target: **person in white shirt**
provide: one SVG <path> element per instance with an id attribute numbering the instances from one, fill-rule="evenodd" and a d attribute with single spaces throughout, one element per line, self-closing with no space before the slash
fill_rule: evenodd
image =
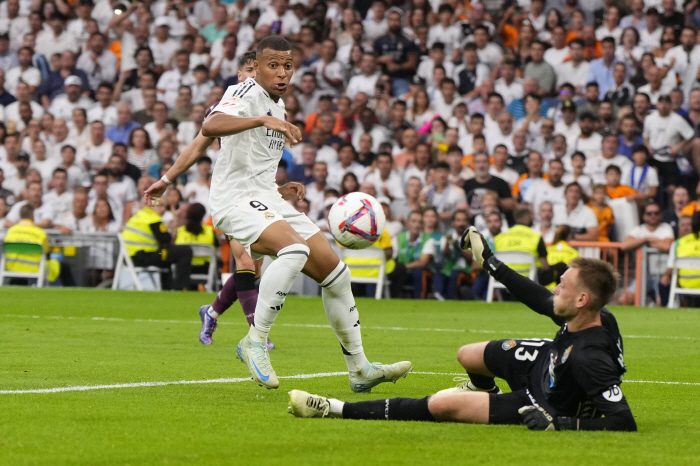
<path id="1" fill-rule="evenodd" d="M 508 106 L 513 100 L 522 99 L 524 95 L 523 85 L 523 81 L 521 78 L 517 78 L 515 73 L 516 63 L 511 59 L 505 59 L 500 67 L 501 75 L 494 83 L 494 89 L 503 99 L 505 106 Z"/>
<path id="2" fill-rule="evenodd" d="M 456 86 L 454 80 L 450 78 L 444 78 L 439 84 L 439 92 L 436 92 L 431 103 L 431 108 L 435 113 L 446 121 L 452 116 L 453 109 L 459 104 L 465 102 L 460 95 L 456 93 Z"/>
<path id="3" fill-rule="evenodd" d="M 170 24 L 167 17 L 158 17 L 155 21 L 155 35 L 148 40 L 148 47 L 151 49 L 156 67 L 161 70 L 170 68 L 170 61 L 173 55 L 179 48 L 179 43 L 169 38 L 170 28 Z"/>
<path id="4" fill-rule="evenodd" d="M 354 99 L 358 92 L 362 92 L 368 95 L 373 95 L 375 91 L 375 87 L 380 74 L 377 69 L 373 53 L 372 54 L 367 53 L 362 56 L 360 63 L 360 69 L 362 73 L 351 78 L 345 91 L 347 98 Z"/>
<path id="5" fill-rule="evenodd" d="M 82 108 L 86 110 L 93 106 L 94 102 L 88 97 L 82 94 L 82 83 L 79 77 L 71 75 L 64 79 L 64 89 L 65 93 L 57 96 L 51 103 L 48 110 L 55 118 L 62 118 L 69 121 L 72 117 L 72 113 L 75 108 Z"/>
<path id="6" fill-rule="evenodd" d="M 61 149 L 61 157 L 62 163 L 58 166 L 67 172 L 67 188 L 72 191 L 74 191 L 79 187 L 90 187 L 90 180 L 85 167 L 76 163 L 76 151 L 75 147 L 68 145 L 64 145 Z"/>
<path id="7" fill-rule="evenodd" d="M 360 151 L 360 146 L 359 144 L 361 136 L 366 133 L 371 134 L 373 143 L 372 146 L 372 151 L 376 153 L 378 150 L 380 145 L 388 139 L 387 131 L 383 126 L 376 124 L 376 114 L 371 108 L 365 108 L 360 112 L 359 121 L 356 121 L 352 131 L 352 143 L 356 150 Z"/>
<path id="8" fill-rule="evenodd" d="M 190 86 L 196 83 L 193 73 L 189 68 L 189 53 L 184 50 L 180 50 L 176 53 L 175 60 L 175 68 L 171 70 L 164 72 L 159 79 L 156 88 L 159 94 L 160 99 L 171 109 L 175 108 L 179 90 L 181 86 Z"/>
<path id="9" fill-rule="evenodd" d="M 23 131 L 26 125 L 24 119 L 20 113 L 20 106 L 24 104 L 28 105 L 30 110 L 28 117 L 31 119 L 39 119 L 45 112 L 43 107 L 32 99 L 31 90 L 29 84 L 22 82 L 18 82 L 15 96 L 18 100 L 5 107 L 5 122 L 8 128 L 14 123 L 15 131 L 19 132 Z"/>
<path id="10" fill-rule="evenodd" d="M 621 247 L 622 251 L 632 251 L 644 246 L 648 246 L 656 249 L 662 252 L 668 252 L 675 238 L 673 229 L 669 224 L 661 222 L 661 210 L 659 205 L 655 203 L 650 203 L 645 206 L 643 216 L 643 223 L 632 229 L 626 237 L 622 240 Z"/>
<path id="11" fill-rule="evenodd" d="M 60 54 L 67 50 L 71 51 L 75 54 L 79 53 L 79 45 L 75 37 L 65 29 L 66 25 L 66 19 L 60 12 L 53 12 L 48 20 L 49 29 L 45 29 L 38 33 L 36 37 L 36 44 L 35 51 L 48 59 L 55 54 Z"/>
<path id="12" fill-rule="evenodd" d="M 643 93 L 649 96 L 652 105 L 656 105 L 660 96 L 669 94 L 672 88 L 665 83 L 662 79 L 663 72 L 658 66 L 651 66 L 645 73 L 648 83 L 638 88 L 637 93 Z"/>
<path id="13" fill-rule="evenodd" d="M 106 49 L 107 43 L 107 39 L 105 35 L 99 32 L 95 32 L 90 38 L 88 45 L 88 50 L 82 53 L 75 66 L 83 71 L 87 74 L 91 89 L 96 89 L 102 82 L 113 83 L 116 79 L 118 62 L 115 54 Z"/>
<path id="14" fill-rule="evenodd" d="M 515 154 L 515 149 L 513 143 L 513 137 L 515 133 L 512 114 L 506 111 L 503 111 L 498 115 L 497 120 L 498 125 L 496 129 L 486 132 L 485 133 L 486 140 L 490 153 L 493 153 L 497 145 L 501 144 L 507 147 L 509 154 Z"/>
<path id="15" fill-rule="evenodd" d="M 42 202 L 43 192 L 42 187 L 40 182 L 29 182 L 26 189 L 26 200 L 15 203 L 5 218 L 5 227 L 9 228 L 20 221 L 19 211 L 23 206 L 28 204 L 34 207 L 34 224 L 39 227 L 46 229 L 51 227 L 55 218 L 55 214 L 51 206 Z"/>
<path id="16" fill-rule="evenodd" d="M 416 75 L 428 82 L 433 78 L 434 70 L 436 66 L 442 66 L 445 71 L 445 76 L 450 77 L 454 75 L 454 64 L 448 59 L 446 59 L 445 46 L 442 42 L 434 42 L 430 48 L 428 57 L 424 57 L 420 62 L 416 71 Z"/>
<path id="17" fill-rule="evenodd" d="M 57 216 L 71 211 L 73 200 L 73 193 L 67 190 L 68 175 L 65 169 L 58 167 L 53 170 L 53 175 L 51 181 L 53 188 L 42 197 L 42 203 L 50 205 Z"/>
<path id="18" fill-rule="evenodd" d="M 537 212 L 537 217 L 540 221 L 535 222 L 532 228 L 535 232 L 541 235 L 545 244 L 549 244 L 553 243 L 556 229 L 552 222 L 554 214 L 552 202 L 548 200 L 540 204 L 540 206 Z"/>
<path id="19" fill-rule="evenodd" d="M 535 219 L 539 221 L 539 214 L 541 205 L 548 201 L 552 206 L 565 204 L 564 195 L 565 186 L 562 181 L 562 177 L 564 173 L 563 163 L 559 160 L 555 160 L 550 161 L 548 175 L 549 179 L 540 178 L 532 182 L 522 198 L 524 202 L 530 204 L 535 215 Z"/>
<path id="20" fill-rule="evenodd" d="M 344 143 L 338 150 L 338 162 L 334 165 L 328 167 L 329 174 L 327 180 L 328 185 L 332 188 L 339 190 L 341 189 L 341 184 L 344 177 L 347 173 L 353 173 L 357 180 L 364 180 L 367 170 L 367 168 L 355 161 L 356 156 L 356 152 L 353 146 L 348 143 Z"/>
<path id="21" fill-rule="evenodd" d="M 598 221 L 596 215 L 593 210 L 583 204 L 581 200 L 582 196 L 581 187 L 575 182 L 566 185 L 564 193 L 565 203 L 554 206 L 554 213 L 553 224 L 557 226 L 562 225 L 568 225 L 572 231 L 572 239 L 579 241 L 596 241 L 598 238 Z"/>
<path id="22" fill-rule="evenodd" d="M 212 79 L 220 78 L 224 81 L 238 73 L 239 66 L 237 54 L 237 39 L 235 34 L 230 34 L 223 38 L 223 52 L 221 56 L 213 60 L 209 73 L 209 78 Z"/>
<path id="23" fill-rule="evenodd" d="M 74 231 L 81 232 L 87 232 L 93 225 L 91 216 L 87 214 L 88 199 L 88 195 L 85 191 L 79 190 L 73 194 L 72 210 L 58 215 L 56 218 L 54 227 L 58 229 L 64 235 L 70 234 Z"/>
<path id="24" fill-rule="evenodd" d="M 645 52 L 651 52 L 656 48 L 660 46 L 660 42 L 663 31 L 663 28 L 659 24 L 659 13 L 657 9 L 653 7 L 647 9 L 645 17 L 646 25 L 644 28 L 639 31 L 640 37 L 639 45 L 643 48 Z"/>
<path id="25" fill-rule="evenodd" d="M 10 41 L 10 46 L 11 50 L 16 51 L 23 45 L 23 35 L 31 31 L 28 19 L 28 11 L 21 12 L 20 4 L 19 0 L 9 0 L 3 3 L 6 11 L 6 15 L 0 15 L 0 33 L 8 34 Z M 22 4 L 26 6 L 31 3 L 23 0 Z"/>
<path id="26" fill-rule="evenodd" d="M 619 10 L 616 6 L 612 5 L 605 10 L 605 23 L 596 29 L 596 40 L 601 41 L 606 37 L 614 37 L 616 44 L 620 44 L 620 40 L 622 33 L 622 28 L 619 27 L 620 15 Z"/>
<path id="27" fill-rule="evenodd" d="M 315 73 L 317 85 L 322 94 L 328 94 L 338 98 L 342 93 L 344 82 L 343 66 L 336 59 L 337 48 L 335 42 L 330 39 L 326 39 L 321 45 L 319 53 L 319 59 L 312 65 L 310 70 Z M 287 0 L 277 0 L 281 2 Z"/>
<path id="28" fill-rule="evenodd" d="M 393 159 L 390 153 L 378 153 L 374 170 L 366 175 L 364 181 L 373 184 L 378 194 L 386 196 L 391 200 L 400 200 L 405 198 L 402 179 L 400 175 L 397 171 L 392 169 L 393 165 Z"/>
<path id="29" fill-rule="evenodd" d="M 92 20 L 91 16 L 93 11 L 94 4 L 92 0 L 80 0 L 75 8 L 75 13 L 77 14 L 77 18 L 73 19 L 68 22 L 66 30 L 72 34 L 76 39 L 82 51 L 90 39 L 90 34 L 88 31 L 89 24 Z"/>
<path id="30" fill-rule="evenodd" d="M 460 204 L 466 205 L 467 200 L 466 195 L 463 189 L 449 182 L 450 167 L 448 163 L 443 161 L 433 165 L 434 172 L 433 176 L 434 182 L 424 187 L 419 196 L 419 201 L 437 210 L 440 222 L 439 223 L 442 231 L 446 231 L 451 221 L 452 213 L 457 209 Z"/>
<path id="31" fill-rule="evenodd" d="M 387 9 L 386 3 L 384 1 L 374 0 L 371 6 L 371 11 L 373 14 L 371 18 L 368 16 L 363 23 L 364 30 L 367 40 L 373 43 L 376 39 L 384 35 L 388 32 L 388 25 L 385 17 Z"/>
<path id="32" fill-rule="evenodd" d="M 518 172 L 507 166 L 507 164 L 509 157 L 508 148 L 502 144 L 498 144 L 493 151 L 493 163 L 489 168 L 489 174 L 502 179 L 507 182 L 511 189 L 512 189 L 520 176 Z"/>
<path id="33" fill-rule="evenodd" d="M 19 66 L 13 68 L 6 72 L 5 77 L 5 88 L 11 95 L 16 95 L 17 84 L 21 81 L 29 85 L 31 94 L 33 94 L 41 83 L 41 74 L 39 70 L 32 66 L 33 58 L 33 53 L 31 49 L 27 47 L 22 47 L 18 53 L 18 60 Z"/>
<path id="34" fill-rule="evenodd" d="M 81 164 L 92 174 L 102 170 L 107 163 L 112 152 L 113 143 L 105 138 L 105 125 L 100 121 L 95 121 L 90 124 L 90 131 L 91 139 L 89 143 L 82 146 L 78 149 L 76 156 L 77 161 Z"/>
<path id="35" fill-rule="evenodd" d="M 301 24 L 299 20 L 289 8 L 289 0 L 272 0 L 272 7 L 264 10 L 257 23 L 256 28 L 265 25 L 270 26 L 271 34 L 284 36 L 289 39 L 295 39 L 300 32 Z"/>
<path id="36" fill-rule="evenodd" d="M 477 53 L 480 62 L 485 64 L 492 70 L 494 69 L 501 58 L 503 54 L 501 48 L 496 44 L 490 41 L 490 36 L 488 28 L 482 25 L 478 25 L 474 30 L 473 37 L 474 35 L 474 41 L 477 45 Z"/>
<path id="37" fill-rule="evenodd" d="M 427 45 L 430 49 L 436 43 L 442 43 L 444 51 L 446 56 L 451 59 L 454 55 L 455 50 L 459 45 L 462 33 L 460 29 L 457 25 L 453 24 L 452 20 L 454 13 L 454 9 L 451 4 L 442 3 L 438 9 L 438 22 L 429 29 L 427 41 Z M 452 74 L 448 72 L 447 75 L 449 76 Z M 429 79 L 429 77 L 424 79 Z"/>
<path id="38" fill-rule="evenodd" d="M 108 83 L 102 83 L 97 87 L 96 94 L 97 103 L 87 110 L 87 121 L 90 123 L 94 121 L 102 121 L 106 127 L 110 127 L 117 124 L 117 112 L 116 107 L 113 103 L 113 99 L 114 89 L 112 85 Z"/>
<path id="39" fill-rule="evenodd" d="M 205 207 L 207 214 L 209 211 L 209 198 L 211 179 L 211 169 L 212 163 L 210 158 L 206 156 L 202 156 L 197 162 L 196 168 L 198 176 L 196 181 L 191 181 L 186 184 L 184 191 L 184 198 L 190 203 L 200 203 Z"/>
<path id="40" fill-rule="evenodd" d="M 594 128 L 597 118 L 593 113 L 585 112 L 579 117 L 579 123 L 580 133 L 571 143 L 567 140 L 570 152 L 581 151 L 588 158 L 593 156 L 601 151 L 602 145 L 602 136 L 594 131 Z"/>
<path id="41" fill-rule="evenodd" d="M 594 184 L 606 184 L 606 178 L 605 174 L 608 166 L 613 165 L 617 166 L 622 172 L 630 168 L 633 164 L 629 158 L 621 154 L 617 154 L 617 150 L 619 143 L 618 137 L 614 134 L 609 134 L 603 139 L 601 152 L 591 157 L 586 157 L 586 169 L 585 173 L 590 176 Z"/>
<path id="42" fill-rule="evenodd" d="M 77 147 L 78 145 L 77 141 L 71 136 L 67 122 L 61 118 L 55 118 L 53 125 L 53 138 L 47 149 L 47 158 L 59 161 L 61 160 L 61 148 L 66 145 Z"/>
<path id="43" fill-rule="evenodd" d="M 570 50 L 566 43 L 566 30 L 561 26 L 555 26 L 552 31 L 552 46 L 544 52 L 544 60 L 552 66 L 555 70 L 564 63 L 569 56 Z"/>
<path id="44" fill-rule="evenodd" d="M 575 87 L 576 95 L 582 95 L 584 91 L 589 70 L 589 62 L 584 59 L 583 51 L 584 45 L 582 39 L 576 38 L 569 43 L 569 52 L 571 56 L 571 60 L 565 61 L 555 68 L 557 72 L 557 88 L 560 88 L 563 84 L 568 82 Z"/>

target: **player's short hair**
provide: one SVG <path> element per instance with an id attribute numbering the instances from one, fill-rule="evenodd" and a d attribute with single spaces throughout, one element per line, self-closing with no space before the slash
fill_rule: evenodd
<path id="1" fill-rule="evenodd" d="M 34 213 L 34 207 L 28 204 L 25 204 L 25 205 L 21 207 L 19 213 L 20 219 L 33 219 Z"/>
<path id="2" fill-rule="evenodd" d="M 276 51 L 290 51 L 291 47 L 290 43 L 284 38 L 279 36 L 274 35 L 263 38 L 258 45 L 256 51 L 256 56 L 262 54 L 265 49 Z"/>
<path id="3" fill-rule="evenodd" d="M 616 291 L 619 277 L 612 265 L 608 262 L 597 259 L 578 257 L 569 262 L 569 267 L 579 271 L 577 283 L 579 287 L 583 287 L 589 291 L 589 308 L 599 310 L 611 301 Z"/>
<path id="4" fill-rule="evenodd" d="M 243 54 L 239 57 L 238 64 L 239 68 L 240 68 L 244 67 L 246 63 L 251 62 L 256 60 L 256 52 L 254 51 L 248 51 Z"/>

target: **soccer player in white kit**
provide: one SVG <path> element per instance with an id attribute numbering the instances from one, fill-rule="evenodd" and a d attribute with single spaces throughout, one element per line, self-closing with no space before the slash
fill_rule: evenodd
<path id="1" fill-rule="evenodd" d="M 210 197 L 210 206 L 215 226 L 249 250 L 253 259 L 266 255 L 277 257 L 262 276 L 253 325 L 238 345 L 237 355 L 247 366 L 254 380 L 266 388 L 278 388 L 279 381 L 271 365 L 266 345 L 269 331 L 297 275 L 303 272 L 321 284 L 323 304 L 329 323 L 339 339 L 349 372 L 351 390 L 366 393 L 379 383 L 396 381 L 410 371 L 412 363 L 405 361 L 389 365 L 369 362 L 363 352 L 359 318 L 350 285 L 350 271 L 333 251 L 327 240 L 313 222 L 282 199 L 274 180 L 286 138 L 293 144 L 301 142 L 301 132 L 286 120 L 284 104 L 280 97 L 285 93 L 293 71 L 291 48 L 286 40 L 277 36 L 268 36 L 258 44 L 255 64 L 256 78 L 247 80 L 229 89 L 202 126 L 202 136 L 221 138 L 221 154 L 214 169 Z"/>

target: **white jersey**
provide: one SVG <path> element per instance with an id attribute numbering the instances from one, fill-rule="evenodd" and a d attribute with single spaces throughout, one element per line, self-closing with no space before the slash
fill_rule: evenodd
<path id="1" fill-rule="evenodd" d="M 277 189 L 275 178 L 285 143 L 285 135 L 262 126 L 221 138 L 221 151 L 213 170 L 209 206 L 216 226 L 223 220 L 223 216 L 243 199 L 253 196 L 263 196 L 268 199 L 282 199 Z M 275 102 L 261 86 L 251 77 L 243 82 L 228 88 L 219 104 L 215 106 L 212 113 L 218 112 L 233 116 L 244 117 L 272 116 L 285 121 L 285 108 L 282 98 Z"/>

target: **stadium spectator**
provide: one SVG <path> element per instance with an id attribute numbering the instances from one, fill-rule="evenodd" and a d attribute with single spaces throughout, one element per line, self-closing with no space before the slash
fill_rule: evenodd
<path id="1" fill-rule="evenodd" d="M 376 62 L 383 65 L 383 73 L 387 74 L 392 80 L 391 84 L 395 95 L 401 97 L 409 91 L 409 83 L 418 65 L 418 51 L 414 42 L 406 38 L 402 31 L 402 11 L 397 8 L 392 8 L 387 15 L 386 23 L 388 27 L 387 34 L 377 38 L 374 43 L 375 53 L 378 57 Z"/>
<path id="2" fill-rule="evenodd" d="M 365 178 L 365 182 L 373 184 L 378 194 L 388 197 L 391 201 L 400 200 L 405 198 L 401 176 L 393 167 L 393 159 L 390 153 L 382 152 L 377 155 L 376 166 L 374 170 L 369 172 Z"/>
<path id="3" fill-rule="evenodd" d="M 540 206 L 547 201 L 551 206 L 564 203 L 564 192 L 565 186 L 562 181 L 562 177 L 564 173 L 563 163 L 560 160 L 554 159 L 549 162 L 549 168 L 546 178 L 535 178 L 522 196 L 523 202 L 530 204 L 535 214 L 535 219 L 539 219 Z M 534 154 L 540 155 L 534 151 L 530 156 L 532 158 Z M 521 181 L 520 185 L 521 191 L 523 187 Z M 537 156 L 535 156 L 535 163 L 537 160 Z"/>
<path id="4" fill-rule="evenodd" d="M 563 225 L 568 225 L 572 230 L 573 234 L 572 239 L 579 241 L 595 241 L 598 237 L 598 223 L 595 213 L 588 207 L 582 203 L 583 194 L 580 186 L 575 181 L 567 185 L 565 189 L 564 196 L 566 203 L 555 206 L 553 222 L 556 226 Z"/>
<path id="5" fill-rule="evenodd" d="M 682 211 L 689 203 L 689 194 L 687 188 L 679 186 L 674 189 L 671 198 L 671 204 L 667 209 L 663 211 L 662 217 L 662 221 L 670 225 L 673 229 L 676 238 L 680 238 L 679 233 L 679 226 L 681 217 L 683 216 Z M 691 208 L 691 217 L 694 212 Z"/>
<path id="6" fill-rule="evenodd" d="M 82 83 L 79 77 L 71 75 L 64 80 L 64 89 L 65 93 L 57 96 L 52 100 L 48 110 L 55 118 L 62 118 L 69 121 L 72 117 L 72 113 L 75 108 L 82 108 L 86 110 L 90 108 L 94 103 L 91 99 L 82 93 L 83 91 Z"/>
<path id="7" fill-rule="evenodd" d="M 61 214 L 56 218 L 54 226 L 63 234 L 69 234 L 74 231 L 79 232 L 88 232 L 93 224 L 92 219 L 87 212 L 88 200 L 88 196 L 86 192 L 81 190 L 74 193 L 72 204 L 72 210 Z"/>
<path id="8" fill-rule="evenodd" d="M 16 213 L 18 220 L 8 227 L 4 240 L 5 244 L 15 242 L 41 245 L 45 255 L 48 251 L 48 240 L 45 231 L 40 227 L 34 224 L 36 214 L 32 205 L 24 203 Z M 40 253 L 8 252 L 5 259 L 5 266 L 7 270 L 16 272 L 35 273 L 39 271 L 42 258 Z M 12 279 L 11 283 L 17 283 L 17 280 L 26 283 L 28 279 Z M 4 225 L 8 226 L 7 221 Z"/>
<path id="9" fill-rule="evenodd" d="M 526 252 L 532 254 L 538 269 L 546 270 L 550 267 L 547 261 L 547 252 L 546 247 L 541 235 L 532 229 L 533 215 L 528 207 L 518 207 L 514 211 L 515 224 L 508 231 L 500 233 L 494 237 L 495 252 Z M 510 267 L 517 272 L 527 276 L 530 266 L 516 265 L 511 264 Z"/>
<path id="10" fill-rule="evenodd" d="M 609 242 L 611 237 L 615 237 L 614 232 L 614 225 L 615 221 L 613 211 L 606 203 L 607 193 L 607 186 L 600 184 L 593 186 L 593 190 L 590 201 L 587 205 L 595 214 L 598 222 L 598 237 L 596 241 L 601 242 Z"/>
<path id="11" fill-rule="evenodd" d="M 624 251 L 632 251 L 644 246 L 648 246 L 657 249 L 662 252 L 668 252 L 671 245 L 675 237 L 671 226 L 661 221 L 661 210 L 658 204 L 650 203 L 645 206 L 643 217 L 643 223 L 635 228 L 622 240 L 621 249 Z"/>
<path id="12" fill-rule="evenodd" d="M 689 257 L 697 257 L 698 241 L 700 237 L 700 214 L 696 213 L 691 216 L 686 216 L 682 217 L 683 223 L 683 228 L 679 228 L 678 239 L 674 241 L 669 249 L 667 268 L 659 281 L 659 289 L 660 303 L 663 307 L 668 304 L 670 287 L 674 264 L 676 258 Z M 697 277 L 697 270 L 678 269 L 678 284 L 681 288 L 700 289 L 700 281 Z M 693 302 L 687 304 L 697 304 Z"/>
<path id="13" fill-rule="evenodd" d="M 131 119 L 131 111 L 129 105 L 121 102 L 117 107 L 117 123 L 113 126 L 107 129 L 105 135 L 107 139 L 113 143 L 127 144 L 131 137 L 132 131 L 141 126 Z"/>
<path id="14" fill-rule="evenodd" d="M 514 185 L 512 190 L 513 196 L 516 202 L 521 201 L 526 202 L 524 199 L 532 184 L 544 179 L 548 178 L 548 175 L 543 173 L 543 169 L 544 161 L 542 155 L 537 152 L 533 151 L 528 154 L 526 166 L 527 168 L 526 172 L 521 175 Z"/>
<path id="15" fill-rule="evenodd" d="M 499 197 L 499 208 L 505 212 L 509 212 L 513 210 L 515 202 L 512 196 L 511 191 L 507 183 L 501 179 L 491 175 L 489 172 L 489 157 L 487 153 L 478 153 L 474 155 L 474 169 L 475 177 L 465 182 L 463 188 L 466 194 L 470 215 L 475 216 L 482 213 L 483 209 L 481 203 L 481 198 L 486 191 L 495 191 Z"/>
<path id="16" fill-rule="evenodd" d="M 71 210 L 73 198 L 73 193 L 67 190 L 67 185 L 68 179 L 66 170 L 59 167 L 53 170 L 50 186 L 53 188 L 42 196 L 42 203 L 50 205 L 55 215 L 60 215 Z"/>
<path id="17" fill-rule="evenodd" d="M 430 236 L 422 231 L 423 224 L 422 217 L 422 213 L 413 211 L 407 218 L 407 230 L 402 232 L 397 236 L 392 239 L 392 247 L 396 255 L 396 260 L 404 266 L 407 271 L 405 283 L 411 286 L 412 290 L 411 295 L 413 299 L 424 299 L 426 295 L 426 286 L 424 276 L 424 270 L 429 265 L 432 258 L 435 254 L 435 242 Z"/>
<path id="18" fill-rule="evenodd" d="M 471 300 L 475 298 L 469 286 L 471 279 L 471 269 L 472 256 L 469 251 L 464 251 L 458 246 L 461 237 L 469 226 L 468 213 L 464 210 L 455 210 L 452 215 L 451 228 L 441 237 L 436 249 L 442 259 L 438 270 L 433 275 L 433 285 L 436 299 L 443 297 L 450 300 L 457 299 L 466 299 Z"/>
<path id="19" fill-rule="evenodd" d="M 547 244 L 553 244 L 556 229 L 552 222 L 554 214 L 552 201 L 545 201 L 540 204 L 540 206 L 537 212 L 538 221 L 534 223 L 532 229 L 537 233 L 541 235 L 546 245 Z"/>
<path id="20" fill-rule="evenodd" d="M 40 228 L 48 228 L 52 226 L 55 217 L 55 213 L 50 204 L 46 204 L 42 202 L 43 192 L 41 183 L 37 181 L 27 182 L 26 199 L 15 203 L 5 219 L 5 227 L 8 228 L 18 223 L 23 219 L 19 211 L 26 205 L 31 206 L 32 218 L 35 225 Z"/>

